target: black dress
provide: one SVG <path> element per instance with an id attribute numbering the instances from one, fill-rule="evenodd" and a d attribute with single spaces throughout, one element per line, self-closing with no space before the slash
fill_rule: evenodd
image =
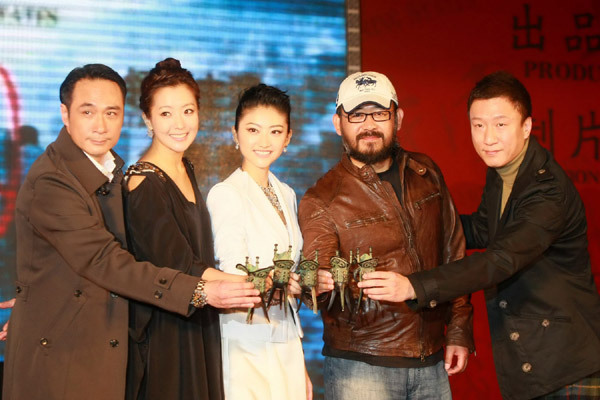
<path id="1" fill-rule="evenodd" d="M 222 367 L 218 310 L 210 306 L 196 310 L 189 318 L 137 302 L 130 301 L 129 354 L 127 377 L 127 399 L 164 400 L 169 399 L 223 399 Z M 168 175 L 151 163 L 139 162 L 129 168 L 126 175 L 142 175 L 146 177 L 139 186 L 131 192 L 125 190 L 125 211 L 129 248 L 138 260 L 149 261 L 160 267 L 168 267 L 180 270 L 184 273 L 200 277 L 206 269 L 214 265 L 214 255 L 212 235 L 208 211 L 195 181 L 192 164 L 184 158 L 184 163 L 195 194 L 196 204 L 188 201 Z"/>

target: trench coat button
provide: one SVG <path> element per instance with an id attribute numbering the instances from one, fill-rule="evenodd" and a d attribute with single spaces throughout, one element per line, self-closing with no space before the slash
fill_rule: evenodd
<path id="1" fill-rule="evenodd" d="M 541 323 L 541 325 L 545 328 L 546 328 L 550 325 L 550 321 L 548 319 L 544 319 Z"/>
<path id="2" fill-rule="evenodd" d="M 501 300 L 499 303 L 499 307 L 502 309 L 506 309 L 508 304 L 506 300 Z"/>
<path id="3" fill-rule="evenodd" d="M 119 296 L 119 295 L 113 292 L 110 292 L 110 296 L 113 298 L 118 298 Z"/>
<path id="4" fill-rule="evenodd" d="M 119 341 L 116 339 L 112 339 L 109 341 L 109 345 L 114 348 L 115 346 L 116 348 L 119 344 Z"/>
<path id="5" fill-rule="evenodd" d="M 46 346 L 50 343 L 49 342 L 47 338 L 41 338 L 40 340 L 40 344 L 45 347 Z"/>
<path id="6" fill-rule="evenodd" d="M 542 168 L 537 171 L 538 175 L 544 174 L 546 171 L 544 168 Z"/>
<path id="7" fill-rule="evenodd" d="M 74 292 L 74 296 L 76 297 L 80 297 L 82 295 L 82 291 L 80 290 L 75 290 Z"/>
<path id="8" fill-rule="evenodd" d="M 429 303 L 429 307 L 431 308 L 435 308 L 437 305 L 437 301 L 435 300 L 431 300 Z"/>
<path id="9" fill-rule="evenodd" d="M 523 372 L 528 373 L 532 370 L 532 365 L 529 363 L 527 362 L 522 364 L 522 368 L 521 366 Z"/>
<path id="10" fill-rule="evenodd" d="M 159 281 L 160 284 L 165 284 L 167 283 L 167 279 L 163 278 L 162 277 Z"/>
<path id="11" fill-rule="evenodd" d="M 519 339 L 520 335 L 518 332 L 512 332 L 510 335 L 510 339 L 513 341 L 517 341 Z"/>
<path id="12" fill-rule="evenodd" d="M 161 299 L 163 294 L 162 292 L 157 290 L 156 292 L 155 290 L 154 297 L 157 299 Z"/>
<path id="13" fill-rule="evenodd" d="M 22 292 L 22 288 L 19 286 L 16 287 L 16 292 L 17 294 Z"/>

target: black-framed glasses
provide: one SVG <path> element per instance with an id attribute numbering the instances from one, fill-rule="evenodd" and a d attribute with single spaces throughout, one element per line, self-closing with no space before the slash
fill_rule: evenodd
<path id="1" fill-rule="evenodd" d="M 365 122 L 368 116 L 372 116 L 373 120 L 377 122 L 382 122 L 387 121 L 391 119 L 392 112 L 388 110 L 382 111 L 377 111 L 370 113 L 364 113 L 360 112 L 350 113 L 345 115 L 350 123 L 360 123 Z"/>

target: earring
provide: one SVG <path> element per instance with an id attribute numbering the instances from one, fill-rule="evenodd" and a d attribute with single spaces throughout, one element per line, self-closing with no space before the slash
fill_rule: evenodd
<path id="1" fill-rule="evenodd" d="M 287 147 L 286 145 L 283 149 L 283 152 L 286 153 L 287 151 Z"/>
<path id="2" fill-rule="evenodd" d="M 152 128 L 148 128 L 147 132 L 147 136 L 151 138 L 153 138 L 154 133 Z"/>
<path id="3" fill-rule="evenodd" d="M 235 149 L 238 150 L 239 150 L 239 143 L 237 142 L 235 142 Z"/>

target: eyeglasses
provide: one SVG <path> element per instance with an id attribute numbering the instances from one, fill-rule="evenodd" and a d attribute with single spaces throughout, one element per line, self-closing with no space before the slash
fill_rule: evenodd
<path id="1" fill-rule="evenodd" d="M 365 122 L 368 116 L 372 116 L 373 120 L 377 122 L 382 122 L 387 121 L 391 119 L 392 112 L 388 110 L 383 111 L 377 111 L 370 113 L 359 113 L 361 112 L 347 114 L 345 115 L 350 123 L 360 123 Z"/>

